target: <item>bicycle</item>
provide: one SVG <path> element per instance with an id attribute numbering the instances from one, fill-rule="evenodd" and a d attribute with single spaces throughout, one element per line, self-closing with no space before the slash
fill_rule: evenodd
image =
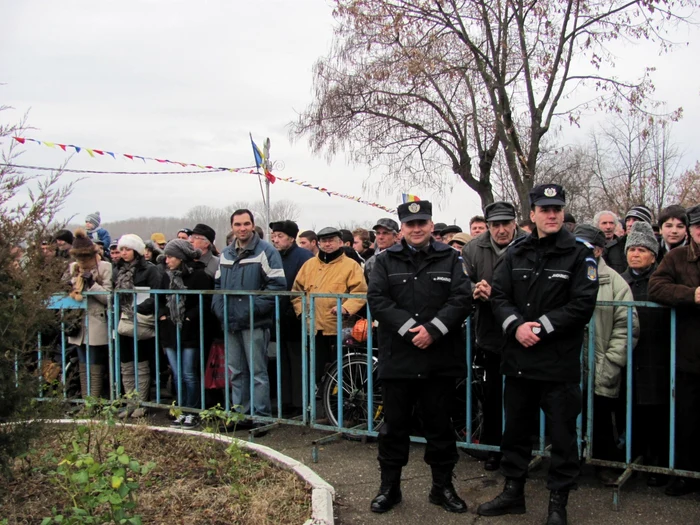
<path id="1" fill-rule="evenodd" d="M 368 382 L 366 345 L 348 338 L 343 346 L 343 359 L 341 367 L 343 391 L 343 428 L 357 427 L 363 425 L 367 429 L 368 415 Z M 479 443 L 483 429 L 484 370 L 482 366 L 472 365 L 472 419 L 470 443 Z M 321 397 L 326 416 L 331 426 L 338 426 L 338 371 L 337 360 L 326 368 L 321 387 Z M 452 417 L 456 440 L 462 442 L 467 441 L 466 377 L 456 381 L 456 391 Z M 378 378 L 378 369 L 377 348 L 373 348 L 372 365 L 373 390 L 372 395 L 372 426 L 374 431 L 379 431 L 384 421 L 384 417 L 381 390 L 381 382 Z M 480 451 L 462 449 L 466 453 L 482 460 Z M 359 436 L 347 434 L 348 438 L 359 438 Z M 421 433 L 419 424 L 416 432 Z"/>

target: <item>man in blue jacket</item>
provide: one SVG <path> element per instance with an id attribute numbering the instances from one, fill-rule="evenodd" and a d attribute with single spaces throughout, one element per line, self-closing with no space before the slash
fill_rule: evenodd
<path id="1" fill-rule="evenodd" d="M 267 349 L 270 338 L 270 329 L 273 325 L 275 299 L 273 295 L 253 295 L 253 327 L 250 318 L 250 295 L 215 295 L 212 304 L 213 311 L 221 322 L 228 344 L 227 360 L 231 375 L 231 404 L 241 407 L 242 412 L 266 416 L 271 416 L 270 386 L 267 370 Z M 238 209 L 230 217 L 235 240 L 222 251 L 219 261 L 219 268 L 215 276 L 215 290 L 283 291 L 287 288 L 280 254 L 272 245 L 260 239 L 256 232 L 253 213 L 246 209 Z M 250 382 L 251 370 L 253 374 L 254 387 L 251 401 Z M 224 315 L 224 297 L 228 305 L 227 319 Z"/>

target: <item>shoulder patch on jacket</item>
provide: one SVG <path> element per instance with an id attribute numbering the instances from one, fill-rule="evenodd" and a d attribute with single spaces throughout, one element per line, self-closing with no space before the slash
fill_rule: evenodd
<path id="1" fill-rule="evenodd" d="M 586 278 L 592 281 L 597 281 L 598 277 L 597 266 L 597 261 L 593 258 L 585 258 L 586 263 L 587 271 Z"/>

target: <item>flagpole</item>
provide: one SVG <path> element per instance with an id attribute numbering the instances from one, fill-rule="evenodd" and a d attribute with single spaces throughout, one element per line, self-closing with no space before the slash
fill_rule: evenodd
<path id="1" fill-rule="evenodd" d="M 270 192 L 270 180 L 266 177 L 266 200 L 265 198 L 266 204 L 266 239 L 269 243 L 271 233 L 269 225 L 271 221 Z"/>

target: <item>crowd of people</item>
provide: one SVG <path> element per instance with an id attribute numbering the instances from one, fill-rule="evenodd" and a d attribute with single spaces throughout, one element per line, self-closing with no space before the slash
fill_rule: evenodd
<path id="1" fill-rule="evenodd" d="M 482 516 L 525 512 L 524 488 L 533 423 L 541 407 L 547 416 L 552 448 L 548 486 L 552 492 L 548 524 L 566 523 L 566 503 L 580 471 L 575 422 L 581 410 L 593 409 L 593 458 L 624 461 L 626 393 L 626 366 L 632 366 L 633 457 L 642 456 L 646 464 L 667 466 L 669 445 L 670 310 L 663 308 L 596 305 L 600 301 L 651 301 L 676 308 L 676 468 L 700 472 L 700 413 L 700 354 L 695 343 L 700 299 L 700 207 L 668 206 L 655 219 L 647 205 L 634 206 L 622 217 L 603 209 L 588 223 L 579 223 L 565 209 L 565 189 L 552 183 L 532 189 L 530 218 L 518 222 L 514 204 L 496 201 L 470 220 L 467 229 L 432 221 L 432 207 L 427 200 L 400 205 L 397 218 L 383 217 L 370 229 L 342 230 L 331 226 L 302 232 L 292 219 L 270 223 L 270 243 L 248 209 L 235 210 L 221 252 L 214 246 L 218 234 L 204 223 L 181 229 L 173 240 L 155 232 L 147 242 L 132 233 L 111 240 L 98 212 L 87 215 L 84 230 L 61 230 L 46 245 L 46 252 L 71 260 L 65 275 L 75 299 L 90 291 L 144 290 L 142 294 L 120 296 L 117 333 L 123 389 L 148 400 L 155 351 L 163 351 L 176 378 L 181 373 L 181 406 L 200 407 L 199 346 L 202 337 L 207 349 L 215 338 L 227 338 L 231 403 L 245 413 L 272 416 L 267 347 L 275 331 L 275 294 L 287 291 L 357 295 L 340 301 L 324 297 L 315 300 L 311 337 L 315 339 L 317 384 L 334 355 L 339 316 L 348 321 L 362 316 L 367 304 L 378 325 L 379 367 L 385 417 L 378 442 L 382 484 L 371 510 L 383 513 L 401 501 L 400 473 L 408 458 L 409 419 L 416 404 L 426 424 L 426 460 L 434 471 L 430 500 L 450 511 L 463 512 L 467 507 L 452 488 L 451 475 L 456 458 L 448 413 L 450 380 L 465 373 L 460 326 L 473 312 L 475 361 L 486 370 L 482 443 L 501 447 L 486 459 L 484 469 L 501 471 L 507 479 L 502 495 L 477 509 Z M 279 298 L 283 412 L 293 417 L 303 411 L 301 383 L 303 300 L 299 295 Z M 106 362 L 108 338 L 105 295 L 88 295 L 89 334 L 82 326 L 69 340 L 79 348 L 82 395 L 98 395 Z M 594 406 L 586 407 L 580 391 L 581 350 L 594 347 Z M 649 486 L 666 485 L 666 495 L 678 496 L 700 488 L 692 479 L 648 474 Z M 267 291 L 273 294 L 203 295 L 203 309 L 197 295 L 177 294 L 181 290 Z M 187 412 L 172 424 L 195 428 L 198 423 L 196 413 Z M 621 472 L 603 467 L 596 472 L 603 483 L 613 483 Z M 123 416 L 141 417 L 145 409 L 125 410 Z M 160 335 L 157 349 L 154 326 L 158 322 Z M 148 290 L 168 290 L 172 293 L 148 294 Z M 630 337 L 635 350 L 626 352 Z M 587 341 L 589 324 L 594 341 Z"/>

